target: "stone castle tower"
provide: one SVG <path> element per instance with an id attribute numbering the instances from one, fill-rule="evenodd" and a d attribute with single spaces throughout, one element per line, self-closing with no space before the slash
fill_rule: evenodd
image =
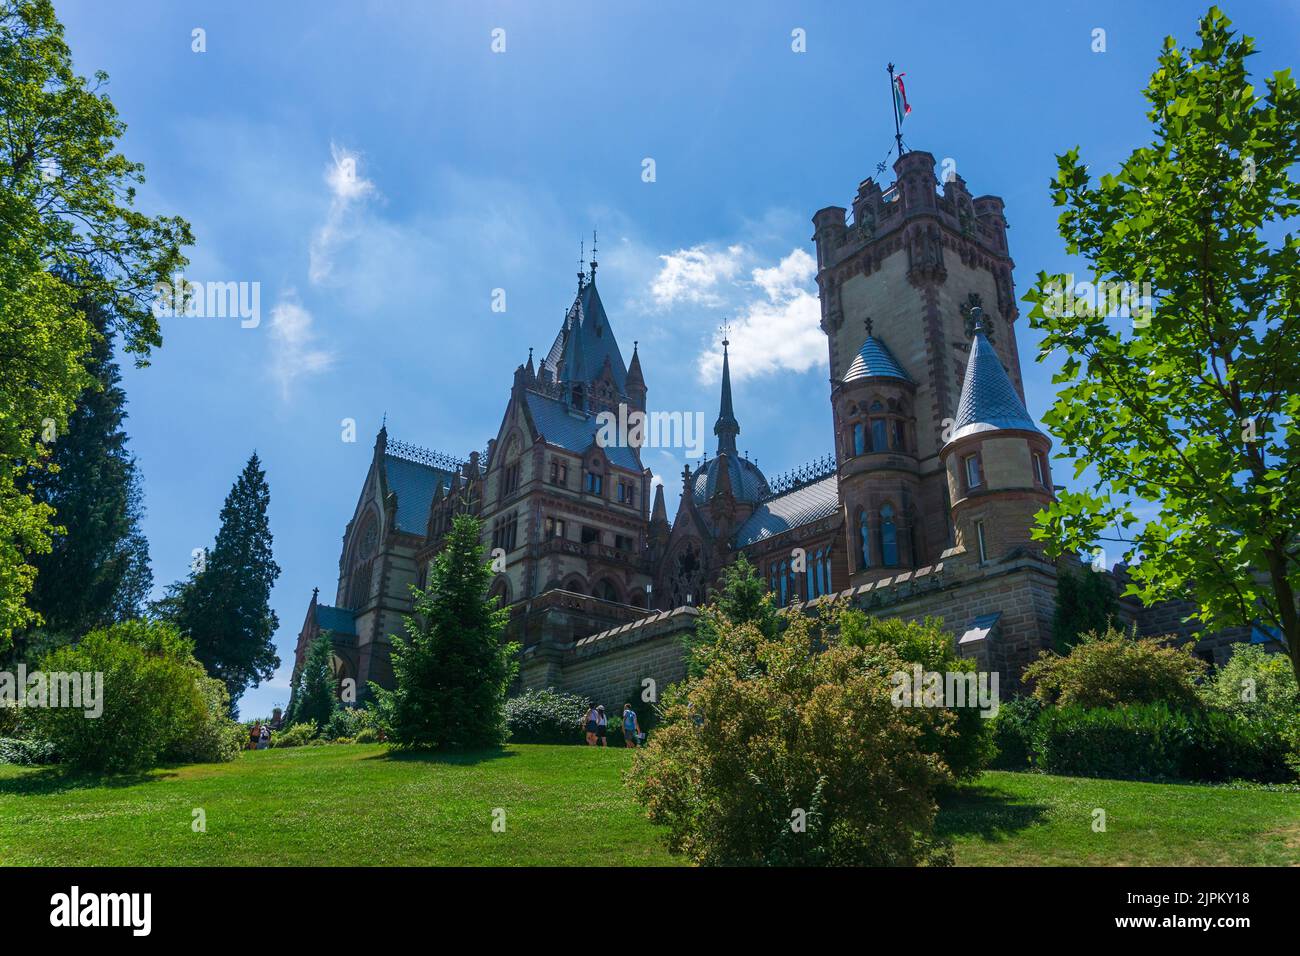
<path id="1" fill-rule="evenodd" d="M 832 409 L 850 586 L 857 586 L 906 569 L 935 564 L 948 549 L 983 535 L 985 561 L 1019 547 L 1034 548 L 1027 531 L 1033 514 L 1051 497 L 1046 440 L 1026 413 L 1015 335 L 1016 309 L 1002 200 L 992 196 L 972 197 L 961 177 L 951 173 L 940 187 L 930 152 L 905 152 L 894 165 L 896 181 L 885 191 L 871 178 L 860 184 L 850 215 L 843 207 L 822 208 L 813 217 L 823 329 L 828 338 Z"/>

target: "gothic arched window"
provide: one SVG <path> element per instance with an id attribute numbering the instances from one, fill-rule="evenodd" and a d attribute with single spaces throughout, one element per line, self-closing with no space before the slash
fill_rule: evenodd
<path id="1" fill-rule="evenodd" d="M 870 534 L 868 512 L 864 509 L 860 509 L 858 514 L 859 522 L 860 556 L 861 568 L 865 569 L 871 567 L 870 554 Z"/>
<path id="2" fill-rule="evenodd" d="M 894 517 L 894 511 L 891 505 L 887 504 L 880 509 L 880 549 L 882 565 L 887 566 L 897 566 L 898 560 L 897 538 Z"/>
<path id="3" fill-rule="evenodd" d="M 786 605 L 788 598 L 788 585 L 789 581 L 788 562 L 782 562 L 781 566 L 780 581 L 780 603 L 782 606 Z"/>
<path id="4" fill-rule="evenodd" d="M 822 550 L 819 554 L 818 567 L 819 565 L 820 589 L 821 593 L 828 594 L 832 593 L 830 567 L 830 548 Z"/>

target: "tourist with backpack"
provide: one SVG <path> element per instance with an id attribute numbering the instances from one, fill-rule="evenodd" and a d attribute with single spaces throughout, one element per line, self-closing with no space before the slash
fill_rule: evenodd
<path id="1" fill-rule="evenodd" d="M 625 703 L 623 714 L 623 732 L 626 748 L 635 748 L 641 736 L 637 714 L 631 707 L 630 703 Z"/>

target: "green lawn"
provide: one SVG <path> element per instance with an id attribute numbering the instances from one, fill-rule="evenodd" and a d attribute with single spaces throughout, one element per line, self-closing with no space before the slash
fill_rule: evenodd
<path id="1" fill-rule="evenodd" d="M 389 757 L 381 746 L 343 745 L 246 753 L 232 764 L 186 766 L 103 782 L 70 780 L 54 770 L 0 766 L 0 863 L 14 865 L 283 865 L 448 864 L 665 865 L 674 862 L 619 780 L 631 757 L 623 750 L 513 745 L 500 755 L 455 758 Z M 954 840 L 959 864 L 1300 864 L 1300 793 L 1227 790 L 1223 788 L 1129 783 L 992 772 L 944 801 L 939 827 Z M 1107 811 L 1107 833 L 1092 832 L 1092 811 L 1099 806 Z M 206 833 L 191 829 L 196 808 L 206 814 Z M 493 832 L 493 810 L 504 809 L 505 832 Z"/>

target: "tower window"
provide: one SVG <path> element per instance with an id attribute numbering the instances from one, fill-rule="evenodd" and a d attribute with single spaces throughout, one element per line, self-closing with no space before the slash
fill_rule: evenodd
<path id="1" fill-rule="evenodd" d="M 1033 463 L 1036 481 L 1040 486 L 1047 487 L 1046 474 L 1042 455 L 1036 452 L 1033 456 Z"/>
<path id="2" fill-rule="evenodd" d="M 987 551 L 984 526 L 984 520 L 979 520 L 975 522 L 975 528 L 979 560 L 981 564 L 987 561 Z"/>
<path id="3" fill-rule="evenodd" d="M 883 452 L 888 450 L 887 421 L 882 418 L 874 418 L 871 420 L 872 448 L 872 452 Z"/>
<path id="4" fill-rule="evenodd" d="M 982 483 L 982 470 L 980 460 L 978 454 L 973 454 L 963 459 L 965 470 L 966 484 L 968 489 L 973 489 L 979 487 Z"/>
<path id="5" fill-rule="evenodd" d="M 861 422 L 853 424 L 853 445 L 854 455 L 861 455 L 865 453 L 865 425 Z"/>
<path id="6" fill-rule="evenodd" d="M 880 545 L 882 565 L 889 567 L 898 566 L 897 536 L 892 505 L 885 504 L 881 509 L 880 514 L 881 523 L 880 528 Z"/>
<path id="7" fill-rule="evenodd" d="M 870 538 L 868 514 L 866 510 L 862 509 L 859 513 L 860 551 L 861 565 L 861 569 L 866 569 L 871 566 L 870 555 Z"/>

